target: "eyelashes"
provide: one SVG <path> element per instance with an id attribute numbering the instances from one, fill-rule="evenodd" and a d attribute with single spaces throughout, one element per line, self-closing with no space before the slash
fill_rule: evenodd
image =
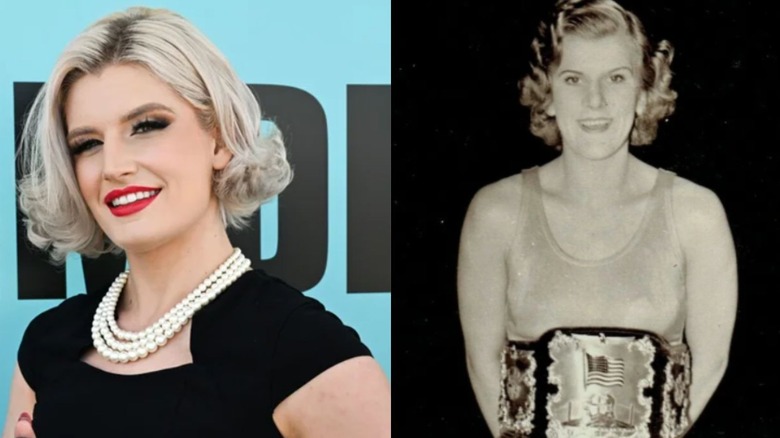
<path id="1" fill-rule="evenodd" d="M 625 82 L 628 78 L 626 74 L 620 73 L 611 74 L 607 79 L 611 83 L 617 84 Z M 572 76 L 567 76 L 563 78 L 563 82 L 569 85 L 578 85 L 582 83 L 582 79 L 578 76 L 570 75 Z"/>
<path id="2" fill-rule="evenodd" d="M 139 135 L 161 130 L 165 129 L 170 125 L 170 121 L 162 118 L 156 118 L 149 117 L 134 123 L 131 128 L 131 136 Z M 88 151 L 103 144 L 102 140 L 95 138 L 84 138 L 73 143 L 69 148 L 72 156 L 76 156 Z"/>
<path id="3" fill-rule="evenodd" d="M 621 83 L 626 81 L 626 75 L 618 73 L 619 74 L 614 74 L 609 77 L 609 80 L 613 83 Z"/>
<path id="4" fill-rule="evenodd" d="M 143 120 L 136 123 L 132 126 L 132 135 L 144 133 L 152 131 L 165 129 L 171 123 L 166 120 L 162 119 L 147 118 Z"/>
<path id="5" fill-rule="evenodd" d="M 76 156 L 81 154 L 87 151 L 100 144 L 99 140 L 91 139 L 86 139 L 88 140 L 78 141 L 70 147 L 70 151 L 72 156 Z"/>

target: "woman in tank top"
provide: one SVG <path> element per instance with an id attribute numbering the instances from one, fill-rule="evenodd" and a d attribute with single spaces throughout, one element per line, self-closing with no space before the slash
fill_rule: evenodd
<path id="1" fill-rule="evenodd" d="M 652 45 L 636 16 L 611 0 L 559 1 L 552 19 L 542 23 L 532 46 L 531 72 L 521 83 L 521 103 L 531 108 L 531 131 L 562 154 L 550 162 L 486 186 L 472 199 L 462 231 L 458 272 L 458 298 L 470 379 L 479 405 L 493 436 L 570 436 L 681 437 L 701 413 L 725 373 L 736 309 L 737 281 L 735 253 L 726 216 L 717 196 L 706 188 L 640 161 L 629 152 L 629 145 L 645 145 L 654 141 L 659 121 L 672 114 L 677 94 L 670 88 L 673 47 L 666 41 Z"/>

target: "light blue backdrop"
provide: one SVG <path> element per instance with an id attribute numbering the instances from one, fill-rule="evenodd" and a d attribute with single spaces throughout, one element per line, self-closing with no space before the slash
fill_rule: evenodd
<path id="1" fill-rule="evenodd" d="M 390 376 L 390 293 L 346 294 L 346 265 L 346 131 L 347 125 L 346 84 L 390 84 L 390 0 L 333 0 L 326 2 L 314 0 L 223 0 L 215 1 L 169 0 L 143 4 L 148 6 L 169 8 L 185 16 L 204 32 L 225 54 L 244 81 L 248 83 L 286 85 L 306 90 L 319 100 L 325 111 L 328 132 L 329 240 L 327 270 L 319 284 L 307 294 L 318 299 L 359 333 Z M 13 82 L 44 82 L 64 46 L 88 25 L 108 13 L 139 4 L 137 2 L 117 0 L 39 1 L 4 1 L 0 15 L 0 413 L 5 417 L 8 390 L 19 340 L 28 322 L 40 312 L 57 304 L 59 300 L 17 300 L 13 94 Z M 67 266 L 68 296 L 85 291 L 79 258 L 70 256 Z M 264 232 L 262 248 L 274 248 L 276 236 Z M 274 210 L 272 205 L 260 216 L 266 221 Z M 276 229 L 270 222 L 263 230 Z"/>

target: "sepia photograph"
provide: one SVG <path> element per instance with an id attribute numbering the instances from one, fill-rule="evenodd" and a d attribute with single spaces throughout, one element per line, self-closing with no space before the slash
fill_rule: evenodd
<path id="1" fill-rule="evenodd" d="M 405 315 L 394 324 L 396 365 L 394 429 L 403 436 L 534 437 L 600 436 L 653 437 L 771 436 L 777 422 L 774 403 L 778 380 L 765 351 L 777 344 L 770 289 L 777 281 L 778 167 L 771 132 L 778 121 L 777 54 L 764 8 L 755 3 L 585 0 L 548 0 L 502 5 L 465 1 L 438 8 L 398 9 L 396 27 L 405 33 L 394 46 L 393 151 L 393 276 L 398 292 L 393 307 Z"/>

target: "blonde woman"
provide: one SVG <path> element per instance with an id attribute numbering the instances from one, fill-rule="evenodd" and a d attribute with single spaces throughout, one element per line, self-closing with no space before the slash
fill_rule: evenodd
<path id="1" fill-rule="evenodd" d="M 251 267 L 249 261 L 229 242 L 225 227 L 242 225 L 263 201 L 282 191 L 292 178 L 280 133 L 261 134 L 259 104 L 219 51 L 183 17 L 166 10 L 133 8 L 108 16 L 89 27 L 66 48 L 33 105 L 22 136 L 24 172 L 19 194 L 30 240 L 60 262 L 71 250 L 89 256 L 124 251 L 130 268 L 102 291 L 68 299 L 30 322 L 19 349 L 4 437 L 67 436 L 156 437 L 389 436 L 389 385 L 380 368 L 355 333 L 321 305 L 281 281 Z"/>
<path id="2" fill-rule="evenodd" d="M 543 21 L 532 44 L 531 72 L 521 83 L 521 102 L 531 109 L 531 132 L 562 152 L 557 159 L 482 188 L 471 202 L 462 231 L 458 275 L 458 298 L 470 380 L 479 405 L 493 436 L 618 436 L 681 437 L 701 413 L 719 383 L 726 368 L 736 309 L 737 286 L 735 252 L 726 216 L 717 196 L 706 188 L 637 160 L 629 151 L 629 145 L 647 145 L 655 139 L 658 123 L 673 112 L 677 94 L 670 88 L 673 51 L 670 42 L 650 43 L 637 16 L 610 0 L 560 0 L 549 20 Z"/>

